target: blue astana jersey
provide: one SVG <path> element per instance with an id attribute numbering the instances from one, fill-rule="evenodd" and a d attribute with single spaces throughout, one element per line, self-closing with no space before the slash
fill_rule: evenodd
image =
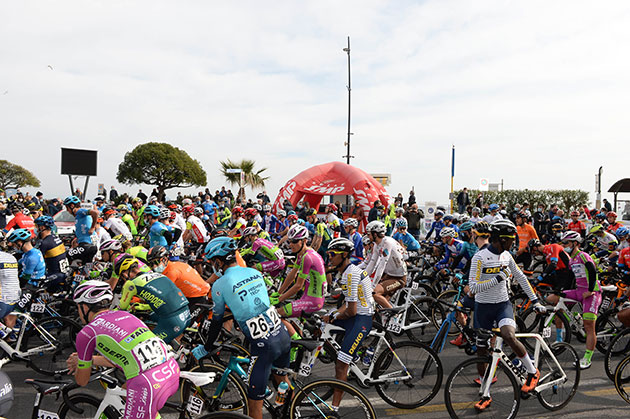
<path id="1" fill-rule="evenodd" d="M 75 234 L 77 238 L 78 243 L 92 243 L 91 235 L 90 235 L 89 231 L 92 226 L 92 218 L 87 209 L 79 209 L 74 217 L 76 218 L 75 225 Z"/>

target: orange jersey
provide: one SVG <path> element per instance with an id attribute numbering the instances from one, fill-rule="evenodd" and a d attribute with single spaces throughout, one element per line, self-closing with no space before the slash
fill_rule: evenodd
<path id="1" fill-rule="evenodd" d="M 517 226 L 517 232 L 519 239 L 519 251 L 526 247 L 531 239 L 538 239 L 538 236 L 534 227 L 529 224 L 525 224 L 521 226 Z"/>
<path id="2" fill-rule="evenodd" d="M 187 298 L 201 297 L 207 295 L 210 289 L 210 285 L 204 281 L 197 271 L 186 263 L 170 261 L 163 273 L 163 274 L 173 281 L 176 286 L 180 289 Z"/>

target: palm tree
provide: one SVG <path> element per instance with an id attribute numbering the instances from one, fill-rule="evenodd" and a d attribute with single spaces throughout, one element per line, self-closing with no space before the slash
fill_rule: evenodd
<path id="1" fill-rule="evenodd" d="M 221 173 L 230 185 L 239 185 L 239 190 L 238 197 L 245 198 L 245 187 L 249 186 L 253 188 L 259 187 L 264 189 L 265 183 L 270 177 L 263 177 L 262 174 L 268 168 L 264 168 L 257 170 L 255 168 L 255 161 L 244 159 L 237 163 L 229 159 L 226 161 L 221 161 Z M 229 173 L 228 169 L 240 169 L 243 174 L 243 183 L 241 184 L 241 173 Z"/>

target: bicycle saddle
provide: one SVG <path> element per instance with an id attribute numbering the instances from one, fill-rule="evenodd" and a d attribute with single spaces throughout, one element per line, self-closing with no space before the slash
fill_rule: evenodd
<path id="1" fill-rule="evenodd" d="M 617 290 L 617 286 L 615 285 L 603 285 L 605 286 L 601 286 L 602 291 L 605 292 L 616 292 Z"/>
<path id="2" fill-rule="evenodd" d="M 25 383 L 32 385 L 38 392 L 45 394 L 49 394 L 58 390 L 67 385 L 75 384 L 73 380 L 54 380 L 26 379 Z"/>
<path id="3" fill-rule="evenodd" d="M 320 344 L 320 342 L 316 340 L 302 339 L 298 340 L 291 341 L 291 345 L 297 345 L 302 346 L 308 351 L 312 351 L 317 348 Z"/>
<path id="4" fill-rule="evenodd" d="M 383 314 L 396 314 L 406 310 L 406 307 L 404 306 L 399 306 L 401 307 L 397 307 L 381 309 L 380 312 Z"/>
<path id="5" fill-rule="evenodd" d="M 196 386 L 201 387 L 213 382 L 216 377 L 216 373 L 212 372 L 198 372 L 180 371 L 180 377 L 188 380 L 192 382 Z"/>

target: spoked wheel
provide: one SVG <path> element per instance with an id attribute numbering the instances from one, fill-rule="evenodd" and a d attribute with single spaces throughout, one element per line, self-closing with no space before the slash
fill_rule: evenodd
<path id="1" fill-rule="evenodd" d="M 628 355 L 620 362 L 616 369 L 614 378 L 614 382 L 616 390 L 623 400 L 630 404 L 630 355 Z"/>
<path id="2" fill-rule="evenodd" d="M 357 388 L 346 382 L 334 379 L 328 379 L 324 380 L 318 380 L 310 383 L 301 388 L 294 393 L 289 410 L 289 419 L 306 418 L 332 418 L 365 419 L 374 419 L 377 417 L 374 409 L 368 398 Z M 332 403 L 321 396 L 334 393 L 336 391 L 343 392 L 343 397 L 337 411 L 333 410 Z"/>
<path id="3" fill-rule="evenodd" d="M 22 344 L 22 350 L 27 350 L 40 349 L 29 357 L 31 367 L 36 371 L 43 374 L 50 375 L 60 374 L 65 375 L 68 371 L 66 361 L 70 355 L 76 351 L 75 343 L 77 334 L 81 331 L 81 326 L 72 320 L 64 317 L 48 317 L 37 321 L 36 325 L 25 332 Z"/>
<path id="4" fill-rule="evenodd" d="M 537 394 L 539 401 L 543 407 L 553 411 L 561 409 L 569 403 L 577 391 L 580 379 L 580 372 L 579 359 L 576 350 L 569 344 L 562 342 L 556 342 L 551 345 L 550 348 L 561 369 L 561 371 L 558 366 L 547 352 L 541 352 L 538 366 L 540 373 L 540 378 L 538 387 L 559 380 L 559 382 L 543 390 L 539 390 Z M 566 378 L 562 379 L 564 371 Z"/>
<path id="5" fill-rule="evenodd" d="M 60 419 L 91 419 L 95 417 L 101 402 L 101 400 L 91 395 L 85 394 L 74 394 L 69 396 L 69 400 L 75 407 L 81 411 L 80 413 L 74 411 L 70 409 L 69 405 L 64 402 L 59 406 L 58 414 Z M 107 417 L 106 415 L 102 417 Z"/>
<path id="6" fill-rule="evenodd" d="M 598 316 L 595 327 L 597 336 L 596 348 L 601 352 L 605 354 L 614 337 L 623 330 L 623 326 L 617 318 L 615 314 L 609 314 L 607 313 L 602 315 Z"/>
<path id="7" fill-rule="evenodd" d="M 614 374 L 618 364 L 625 356 L 630 355 L 630 328 L 627 328 L 612 339 L 610 344 L 607 349 L 604 361 L 606 375 L 612 380 L 614 380 Z"/>

